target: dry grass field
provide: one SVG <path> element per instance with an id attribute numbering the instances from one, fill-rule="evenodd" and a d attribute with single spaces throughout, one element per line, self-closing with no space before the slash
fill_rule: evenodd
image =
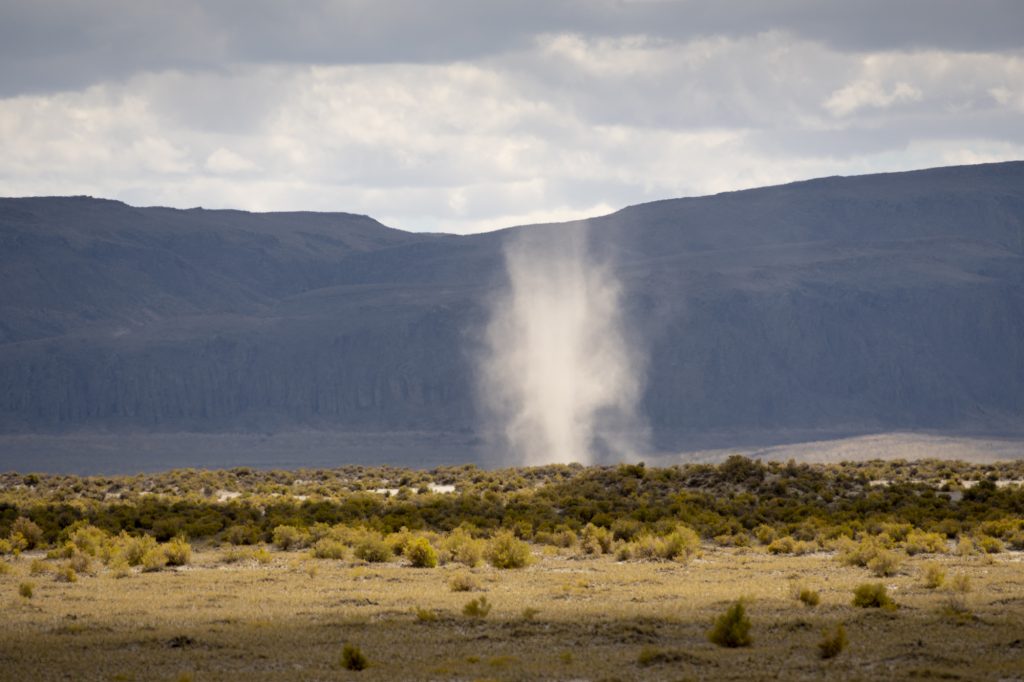
<path id="1" fill-rule="evenodd" d="M 579 557 L 569 550 L 534 546 L 534 564 L 515 570 L 449 565 L 417 570 L 401 559 L 378 564 L 312 558 L 306 551 L 272 551 L 266 563 L 249 560 L 224 563 L 226 548 L 197 549 L 189 565 L 155 572 L 113 571 L 98 564 L 74 582 L 59 582 L 52 573 L 59 564 L 34 551 L 7 560 L 0 582 L 0 680 L 393 680 L 448 679 L 470 680 L 811 679 L 864 680 L 923 678 L 985 680 L 1024 680 L 1024 554 L 913 556 L 904 560 L 897 575 L 877 579 L 866 569 L 843 565 L 830 552 L 777 556 L 759 548 L 723 548 L 705 544 L 701 556 L 685 564 L 669 561 L 617 561 L 609 555 Z M 750 647 L 724 648 L 711 643 L 706 635 L 715 619 L 742 596 L 752 623 Z M 899 608 L 861 608 L 851 605 L 854 587 L 869 582 L 883 582 Z M 850 643 L 835 658 L 822 659 L 818 647 L 825 629 L 832 630 L 843 623 Z M 363 671 L 346 670 L 341 659 L 345 644 L 357 645 L 370 664 Z M 923 578 L 930 561 L 943 565 L 947 587 L 927 588 Z M 483 618 L 463 614 L 465 604 L 483 597 L 492 608 Z M 820 593 L 820 604 L 809 607 L 795 597 L 800 586 Z M 453 592 L 449 582 L 457 575 L 477 584 L 477 590 Z M 33 585 L 31 598 L 18 594 L 25 582 Z"/>

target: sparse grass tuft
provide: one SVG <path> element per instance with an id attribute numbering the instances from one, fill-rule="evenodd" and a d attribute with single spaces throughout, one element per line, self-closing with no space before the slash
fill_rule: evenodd
<path id="1" fill-rule="evenodd" d="M 945 581 L 946 575 L 945 569 L 941 565 L 936 562 L 929 562 L 923 566 L 922 581 L 925 587 L 929 589 L 935 589 L 941 587 Z"/>
<path id="2" fill-rule="evenodd" d="M 30 581 L 26 581 L 19 584 L 18 592 L 21 597 L 27 599 L 31 599 L 34 594 L 34 589 L 35 585 Z"/>
<path id="3" fill-rule="evenodd" d="M 435 622 L 439 619 L 435 610 L 422 608 L 417 607 L 415 610 L 416 619 L 420 622 Z"/>
<path id="4" fill-rule="evenodd" d="M 820 596 L 818 592 L 809 588 L 804 587 L 799 589 L 797 595 L 797 599 L 802 602 L 805 606 L 814 607 L 820 603 Z"/>
<path id="5" fill-rule="evenodd" d="M 717 620 L 708 634 L 709 641 L 719 646 L 732 648 L 749 646 L 753 641 L 750 635 L 751 621 L 747 615 L 743 601 L 739 599 L 723 614 Z"/>
<path id="6" fill-rule="evenodd" d="M 819 656 L 824 659 L 834 658 L 846 648 L 848 641 L 845 629 L 842 624 L 838 624 L 833 632 L 823 631 L 823 638 L 818 644 Z"/>
<path id="7" fill-rule="evenodd" d="M 896 608 L 896 604 L 888 594 L 885 585 L 881 583 L 867 583 L 859 585 L 855 588 L 852 603 L 853 606 L 864 608 L 877 608 L 892 609 Z"/>
<path id="8" fill-rule="evenodd" d="M 462 611 L 463 615 L 471 618 L 482 619 L 488 615 L 492 607 L 485 595 L 471 600 L 465 604 Z"/>

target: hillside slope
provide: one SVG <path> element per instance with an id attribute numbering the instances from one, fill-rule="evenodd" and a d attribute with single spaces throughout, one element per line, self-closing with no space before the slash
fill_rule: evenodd
<path id="1" fill-rule="evenodd" d="M 322 430 L 460 432 L 479 430 L 473 361 L 490 294 L 502 283 L 502 241 L 524 230 L 539 234 L 571 228 L 571 224 L 530 226 L 465 237 L 406 233 L 351 214 L 280 213 L 134 208 L 117 202 L 77 197 L 0 200 L 0 432 L 12 434 L 100 430 L 141 433 Z M 638 205 L 586 222 L 595 252 L 615 265 L 625 287 L 627 322 L 649 357 L 643 409 L 660 448 L 725 445 L 738 434 L 839 433 L 928 430 L 949 433 L 1019 433 L 1024 424 L 1024 161 L 846 178 L 830 178 L 761 189 Z"/>

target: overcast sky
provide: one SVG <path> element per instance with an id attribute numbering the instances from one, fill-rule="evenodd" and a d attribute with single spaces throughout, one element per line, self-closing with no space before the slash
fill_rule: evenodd
<path id="1" fill-rule="evenodd" d="M 91 194 L 136 204 L 259 210 L 336 210 L 367 214 L 402 229 L 472 232 L 531 222 L 593 216 L 646 200 L 711 193 L 813 177 L 1024 158 L 1024 2 L 1009 0 L 678 1 L 668 0 L 309 0 L 305 2 L 162 0 L 0 0 L 0 196 Z"/>

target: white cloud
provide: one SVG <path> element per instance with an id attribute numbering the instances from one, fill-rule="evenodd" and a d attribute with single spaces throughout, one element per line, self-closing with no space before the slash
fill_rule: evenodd
<path id="1" fill-rule="evenodd" d="M 207 170 L 219 174 L 231 174 L 254 170 L 257 168 L 256 164 L 243 156 L 223 147 L 219 147 L 212 153 L 207 158 L 204 164 Z"/>
<path id="2" fill-rule="evenodd" d="M 836 91 L 825 101 L 824 106 L 835 116 L 843 117 L 864 108 L 886 109 L 898 103 L 919 101 L 923 98 L 921 90 L 904 82 L 895 83 L 891 88 L 887 89 L 880 83 L 871 81 L 861 80 L 850 84 Z"/>
<path id="3" fill-rule="evenodd" d="M 336 210 L 366 213 L 399 228 L 467 232 L 533 222 L 584 217 L 655 199 L 736 189 L 822 175 L 907 169 L 977 159 L 1021 158 L 1024 135 L 1018 120 L 1024 105 L 1024 57 L 1016 52 L 968 53 L 934 51 L 848 53 L 777 30 L 745 36 L 710 35 L 682 42 L 639 34 L 599 37 L 578 33 L 545 33 L 518 50 L 472 61 L 322 66 L 287 64 L 230 66 L 217 71 L 163 70 L 73 91 L 0 99 L 0 134 L 4 144 L 0 195 L 91 193 L 148 205 L 230 207 L 254 210 Z"/>

